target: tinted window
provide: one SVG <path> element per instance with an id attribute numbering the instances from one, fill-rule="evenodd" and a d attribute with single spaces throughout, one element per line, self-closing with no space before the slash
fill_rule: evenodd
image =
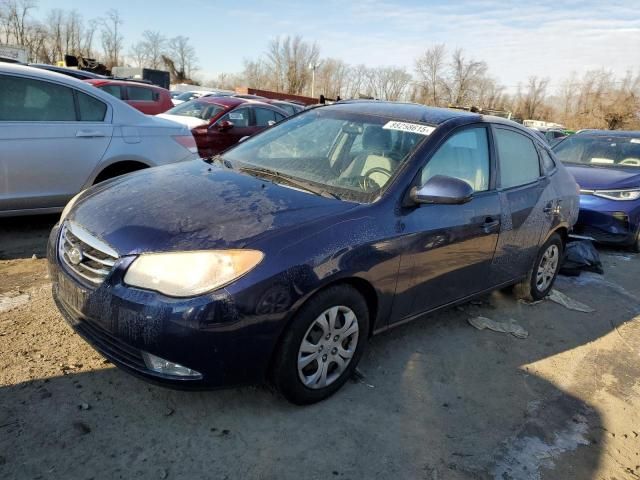
<path id="1" fill-rule="evenodd" d="M 271 124 L 276 121 L 275 113 L 274 111 L 262 108 L 255 108 L 256 126 L 263 127 L 270 126 L 269 122 L 273 122 Z"/>
<path id="2" fill-rule="evenodd" d="M 220 118 L 219 122 L 225 121 L 229 121 L 233 123 L 235 127 L 249 127 L 249 110 L 246 108 L 241 108 L 232 111 Z"/>
<path id="3" fill-rule="evenodd" d="M 102 102 L 88 95 L 78 91 L 77 96 L 80 118 L 81 121 L 103 121 L 105 117 L 107 106 Z"/>
<path id="4" fill-rule="evenodd" d="M 154 101 L 155 99 L 154 91 L 152 89 L 141 87 L 137 87 L 127 86 L 127 92 L 128 100 L 135 101 Z"/>
<path id="5" fill-rule="evenodd" d="M 529 183 L 539 178 L 540 174 L 540 170 L 538 154 L 533 142 L 525 136 L 513 131 L 500 128 L 496 128 L 496 142 L 500 165 L 500 184 L 504 189 Z"/>
<path id="6" fill-rule="evenodd" d="M 117 98 L 122 99 L 122 91 L 120 86 L 116 85 L 105 85 L 98 88 L 108 93 Z"/>
<path id="7" fill-rule="evenodd" d="M 167 114 L 199 118 L 207 121 L 216 116 L 224 109 L 218 105 L 196 100 L 185 102 L 178 105 L 165 112 Z"/>
<path id="8" fill-rule="evenodd" d="M 280 115 L 282 114 L 276 112 L 275 115 L 276 120 L 277 122 L 283 120 L 285 118 L 287 118 L 283 115 Z"/>
<path id="9" fill-rule="evenodd" d="M 421 179 L 421 185 L 434 176 L 443 175 L 457 178 L 465 181 L 471 185 L 475 191 L 483 191 L 489 188 L 489 154 L 486 128 L 481 127 L 467 129 L 450 137 L 438 150 L 423 169 Z"/>
<path id="10" fill-rule="evenodd" d="M 47 82 L 10 76 L 0 76 L 0 121 L 76 121 L 74 100 L 72 90 L 66 87 Z"/>
<path id="11" fill-rule="evenodd" d="M 292 105 L 288 104 L 277 104 L 277 106 L 285 111 L 290 115 L 292 115 L 297 112 L 296 111 Z"/>

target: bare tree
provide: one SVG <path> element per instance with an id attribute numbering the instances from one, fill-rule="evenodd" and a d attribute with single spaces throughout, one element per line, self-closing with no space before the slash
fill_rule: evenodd
<path id="1" fill-rule="evenodd" d="M 433 106 L 441 106 L 445 103 L 443 97 L 442 89 L 446 72 L 446 49 L 444 44 L 438 44 L 429 48 L 419 57 L 415 60 L 415 70 L 418 77 L 419 92 L 417 96 L 419 101 L 422 101 Z"/>
<path id="2" fill-rule="evenodd" d="M 267 51 L 267 64 L 271 74 L 273 76 L 276 90 L 294 94 L 302 94 L 311 79 L 311 72 L 308 66 L 317 64 L 319 57 L 319 49 L 316 43 L 311 44 L 303 40 L 301 36 L 290 37 L 290 35 L 283 38 L 278 37 L 270 42 Z"/>
<path id="3" fill-rule="evenodd" d="M 411 81 L 411 76 L 404 68 L 392 67 L 380 67 L 367 70 L 371 96 L 380 99 L 394 101 L 402 99 L 407 92 L 407 88 Z"/>
<path id="4" fill-rule="evenodd" d="M 154 69 L 160 69 L 164 64 L 162 56 L 166 54 L 167 48 L 167 39 L 160 32 L 147 30 L 142 33 L 142 39 L 131 47 L 130 54 L 135 64 L 139 67 L 146 67 Z"/>
<path id="5" fill-rule="evenodd" d="M 120 63 L 123 44 L 123 37 L 120 28 L 123 22 L 118 11 L 114 9 L 110 9 L 107 13 L 105 18 L 101 20 L 101 38 L 104 56 L 104 62 L 108 68 L 112 68 Z"/>
<path id="6" fill-rule="evenodd" d="M 522 116 L 526 119 L 536 119 L 536 116 L 544 102 L 547 94 L 547 87 L 549 82 L 549 78 L 541 79 L 535 76 L 531 76 L 528 81 L 527 90 L 522 99 L 522 106 L 520 110 Z"/>
<path id="7" fill-rule="evenodd" d="M 198 60 L 194 48 L 190 43 L 189 37 L 183 36 L 176 36 L 178 37 L 171 38 L 168 43 L 166 57 L 170 58 L 175 66 L 178 77 L 182 77 L 183 80 L 189 78 L 198 70 L 197 62 Z"/>
<path id="8" fill-rule="evenodd" d="M 14 43 L 21 46 L 26 46 L 28 40 L 30 12 L 36 8 L 37 4 L 35 0 L 0 0 L 0 22 L 2 26 L 0 30 L 5 38 L 5 43 Z"/>
<path id="9" fill-rule="evenodd" d="M 268 68 L 264 61 L 260 60 L 248 60 L 244 59 L 244 67 L 242 75 L 244 84 L 249 87 L 260 89 L 269 89 L 273 88 L 272 79 L 269 74 Z"/>
<path id="10" fill-rule="evenodd" d="M 332 58 L 327 58 L 322 61 L 316 75 L 316 92 L 325 96 L 325 97 L 335 99 L 339 97 L 343 98 L 346 94 L 347 79 L 349 67 L 344 61 Z"/>
<path id="11" fill-rule="evenodd" d="M 477 98 L 478 84 L 484 77 L 487 71 L 487 66 L 485 62 L 472 59 L 466 60 L 463 49 L 456 49 L 453 54 L 450 65 L 450 73 L 446 86 L 449 96 L 449 101 L 454 105 L 472 105 Z"/>

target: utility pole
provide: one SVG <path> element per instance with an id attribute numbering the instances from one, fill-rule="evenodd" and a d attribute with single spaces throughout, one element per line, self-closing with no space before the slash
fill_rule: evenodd
<path id="1" fill-rule="evenodd" d="M 317 63 L 310 63 L 308 68 L 312 70 L 312 76 L 311 93 L 311 97 L 315 98 L 315 77 L 316 69 L 320 66 L 321 62 Z"/>

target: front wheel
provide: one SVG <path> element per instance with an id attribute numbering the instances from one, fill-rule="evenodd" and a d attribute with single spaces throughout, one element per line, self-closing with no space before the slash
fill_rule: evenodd
<path id="1" fill-rule="evenodd" d="M 315 403 L 328 397 L 337 391 L 351 376 L 361 357 L 368 337 L 369 321 L 367 303 L 356 289 L 347 285 L 339 285 L 320 292 L 309 300 L 296 315 L 284 336 L 276 354 L 272 372 L 273 382 L 278 390 L 291 402 L 300 405 Z"/>
<path id="2" fill-rule="evenodd" d="M 560 268 L 563 249 L 562 238 L 555 232 L 545 243 L 541 248 L 532 269 L 528 274 L 527 278 L 515 286 L 514 291 L 517 297 L 532 301 L 539 300 L 545 297 L 552 288 Z"/>

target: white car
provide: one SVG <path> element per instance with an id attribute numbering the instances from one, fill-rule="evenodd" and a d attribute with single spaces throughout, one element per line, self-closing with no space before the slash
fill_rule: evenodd
<path id="1" fill-rule="evenodd" d="M 73 195 L 92 185 L 110 178 L 144 168 L 198 158 L 195 140 L 187 127 L 164 119 L 145 115 L 117 98 L 86 83 L 54 72 L 18 65 L 0 63 L 0 217 L 4 216 L 60 212 Z"/>
<path id="2" fill-rule="evenodd" d="M 198 98 L 210 96 L 230 96 L 235 93 L 231 91 L 219 90 L 210 90 L 206 91 L 202 90 L 195 90 L 191 91 L 180 92 L 178 95 L 174 96 L 172 91 L 172 96 L 171 100 L 174 106 L 178 105 L 191 100 Z"/>

